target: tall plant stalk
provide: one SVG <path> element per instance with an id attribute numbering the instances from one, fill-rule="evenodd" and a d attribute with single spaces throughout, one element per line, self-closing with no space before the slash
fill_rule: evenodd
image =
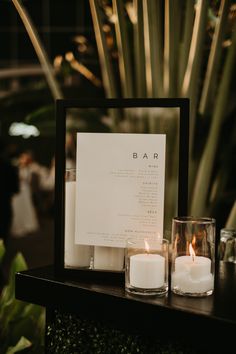
<path id="1" fill-rule="evenodd" d="M 182 97 L 190 97 L 190 154 L 192 153 L 194 138 L 195 127 L 197 106 L 197 99 L 199 87 L 198 78 L 200 74 L 200 71 L 203 54 L 203 44 L 205 37 L 206 24 L 208 7 L 208 1 L 204 0 L 199 0 L 196 5 L 196 10 L 191 42 L 189 53 L 188 61 L 184 77 L 182 89 Z"/>
<path id="2" fill-rule="evenodd" d="M 178 49 L 180 29 L 179 27 L 180 23 L 179 18 L 179 7 L 180 3 L 175 0 L 165 0 L 165 12 L 164 19 L 165 17 L 164 36 L 164 54 L 163 77 L 164 95 L 167 97 L 175 97 L 177 93 L 177 75 L 176 66 L 178 66 Z"/>
<path id="3" fill-rule="evenodd" d="M 145 60 L 146 66 L 145 70 L 146 76 L 147 97 L 161 97 L 163 94 L 163 55 L 162 57 L 163 49 L 163 19 L 161 1 L 159 0 L 153 0 L 147 1 L 143 0 L 143 17 L 144 39 Z"/>
<path id="4" fill-rule="evenodd" d="M 127 98 L 131 98 L 134 96 L 133 87 L 133 76 L 131 62 L 131 56 L 130 49 L 128 41 L 128 35 L 125 17 L 125 11 L 123 3 L 118 0 L 114 0 L 113 5 L 114 13 L 116 16 L 115 26 L 116 34 L 116 38 L 119 57 L 119 65 L 121 84 L 123 96 Z"/>
<path id="5" fill-rule="evenodd" d="M 195 13 L 194 6 L 195 0 L 185 0 L 184 22 L 183 27 L 183 31 L 182 38 L 180 42 L 179 55 L 179 68 L 178 73 L 179 71 L 178 80 L 178 93 L 182 92 L 181 91 L 182 86 L 188 60 L 189 52 L 191 41 L 193 28 L 194 18 Z"/>
<path id="6" fill-rule="evenodd" d="M 98 0 L 89 0 L 94 29 L 96 40 L 97 45 L 100 64 L 103 81 L 105 91 L 108 98 L 115 98 L 118 96 L 117 89 L 110 57 L 106 41 L 105 34 L 103 30 L 103 25 L 101 11 Z"/>
<path id="7" fill-rule="evenodd" d="M 222 51 L 222 43 L 226 27 L 226 24 L 230 0 L 222 0 L 221 3 L 219 13 L 212 41 L 208 62 L 202 93 L 200 102 L 199 107 L 199 113 L 204 116 L 208 115 L 210 112 L 212 100 L 213 99 L 216 87 L 216 83 L 218 76 L 218 72 Z"/>
<path id="8" fill-rule="evenodd" d="M 99 0 L 89 0 L 95 34 L 97 44 L 98 52 L 102 75 L 103 83 L 107 98 L 114 98 L 118 97 L 118 92 L 111 61 L 108 48 L 106 41 L 105 34 L 103 30 L 102 14 L 101 9 L 99 5 Z M 110 110 L 110 114 L 113 120 L 111 129 L 114 129 L 119 119 L 119 114 L 117 110 Z"/>
<path id="9" fill-rule="evenodd" d="M 225 116 L 232 77 L 232 72 L 235 66 L 236 54 L 236 26 L 235 24 L 232 38 L 232 42 L 227 55 L 217 96 L 215 106 L 213 113 L 212 121 L 205 149 L 203 153 L 202 158 L 200 163 L 196 180 L 192 202 L 191 211 L 193 215 L 199 215 L 203 213 L 206 209 L 209 190 L 210 181 L 212 174 L 215 158 L 217 146 L 219 139 L 221 129 Z"/>
<path id="10" fill-rule="evenodd" d="M 146 74 L 145 70 L 146 66 L 145 58 L 144 41 L 144 36 L 143 13 L 143 9 L 142 0 L 134 0 L 133 5 L 134 12 L 135 16 L 135 20 L 133 24 L 134 42 L 134 64 L 135 68 L 134 70 L 135 74 L 134 83 L 134 89 L 137 97 L 146 97 Z"/>
<path id="11" fill-rule="evenodd" d="M 33 23 L 30 18 L 30 17 L 20 0 L 12 0 L 13 3 L 23 23 L 31 41 L 39 60 L 45 75 L 45 77 L 51 90 L 52 94 L 55 99 L 63 98 L 63 95 L 59 85 L 54 75 L 53 67 L 52 66 L 43 45 L 38 35 L 35 27 Z"/>
<path id="12" fill-rule="evenodd" d="M 212 187 L 212 174 L 218 141 L 228 102 L 229 91 L 235 59 L 235 27 L 231 43 L 222 71 L 222 42 L 225 36 L 225 29 L 227 25 L 230 0 L 220 0 L 219 13 L 215 25 L 209 53 L 207 51 L 208 44 L 206 40 L 208 13 L 210 6 L 210 0 L 185 0 L 181 1 L 173 0 L 132 0 L 135 17 L 133 17 L 134 43 L 126 38 L 128 17 L 124 16 L 123 8 L 119 16 L 118 4 L 123 3 L 116 0 L 111 1 L 117 13 L 116 33 L 119 55 L 119 62 L 123 61 L 122 65 L 130 67 L 130 63 L 124 64 L 128 57 L 132 60 L 132 56 L 124 54 L 124 43 L 133 45 L 135 77 L 129 76 L 135 88 L 134 93 L 137 97 L 190 97 L 190 188 L 191 204 L 188 211 L 197 216 L 209 212 L 208 203 L 210 191 L 214 191 L 211 195 L 212 200 L 220 202 L 215 189 L 218 182 Z M 197 152 L 202 154 L 199 158 L 194 155 L 194 149 L 198 143 L 195 129 L 198 118 L 208 116 L 210 127 L 206 129 L 208 135 L 202 153 L 199 148 Z M 154 117 L 148 117 L 149 131 L 154 132 L 157 125 L 161 121 L 156 122 Z M 110 72 L 109 65 L 105 57 L 105 63 L 102 67 L 102 71 Z M 98 49 L 102 44 L 104 52 L 106 44 L 96 37 Z M 163 116 L 160 124 L 167 124 L 167 118 Z M 122 87 L 125 81 L 121 75 L 119 79 Z M 111 97 L 111 90 L 107 90 L 107 97 Z M 95 32 L 97 37 L 98 26 L 95 25 Z M 217 81 L 220 77 L 219 86 L 217 91 Z M 142 113 L 143 119 L 148 118 Z M 92 4 L 98 2 L 90 0 Z M 206 69 L 203 63 L 207 64 Z"/>

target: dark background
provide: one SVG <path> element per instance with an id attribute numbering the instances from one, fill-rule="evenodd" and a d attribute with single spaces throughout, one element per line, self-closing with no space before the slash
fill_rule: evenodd
<path id="1" fill-rule="evenodd" d="M 54 106 L 54 100 L 45 80 L 43 73 L 37 74 L 36 70 L 42 70 L 39 61 L 28 35 L 15 7 L 11 0 L 2 0 L 0 4 L 0 133 L 10 145 L 14 145 L 17 153 L 25 149 L 33 150 L 36 160 L 45 165 L 49 165 L 55 151 L 55 130 L 51 129 L 37 137 L 32 137 L 25 139 L 21 137 L 13 137 L 8 135 L 9 128 L 12 122 L 23 122 L 26 117 L 42 107 L 50 105 Z M 26 0 L 22 1 L 37 31 L 52 65 L 56 56 L 65 57 L 66 53 L 72 52 L 78 61 L 83 64 L 99 78 L 101 77 L 89 5 L 89 0 L 56 0 Z M 64 72 L 59 74 L 57 78 L 65 98 L 75 98 L 99 96 L 103 96 L 103 89 L 96 87 L 80 74 L 68 68 L 65 63 Z M 85 51 L 79 49 L 80 44 L 76 40 L 77 35 L 84 36 L 86 43 Z M 29 74 L 23 75 L 15 74 L 14 70 L 25 67 Z M 48 120 L 55 123 L 55 117 L 53 113 Z"/>

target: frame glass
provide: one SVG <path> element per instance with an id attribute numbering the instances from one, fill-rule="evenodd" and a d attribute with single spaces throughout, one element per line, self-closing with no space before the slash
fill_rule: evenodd
<path id="1" fill-rule="evenodd" d="M 57 143 L 56 150 L 56 175 L 55 198 L 55 269 L 58 275 L 64 275 L 72 277 L 89 277 L 101 279 L 124 279 L 124 270 L 122 265 L 123 250 L 119 248 L 99 247 L 92 245 L 84 245 L 79 249 L 72 238 L 67 238 L 68 219 L 71 226 L 74 222 L 68 214 L 68 199 L 70 203 L 69 208 L 74 208 L 70 201 L 75 193 L 74 188 L 76 184 L 75 180 L 76 158 L 76 133 L 97 133 L 160 134 L 164 134 L 166 138 L 164 215 L 163 226 L 163 238 L 171 240 L 171 222 L 173 217 L 180 215 L 187 215 L 188 183 L 189 100 L 185 98 L 175 99 L 164 98 L 162 99 L 115 99 L 71 100 L 56 100 L 56 139 Z M 82 260 L 77 265 L 73 258 Z M 100 259 L 106 260 L 101 264 Z"/>

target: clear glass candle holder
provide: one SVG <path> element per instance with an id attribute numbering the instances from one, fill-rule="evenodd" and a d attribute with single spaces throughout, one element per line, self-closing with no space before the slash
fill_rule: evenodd
<path id="1" fill-rule="evenodd" d="M 231 262 L 236 263 L 236 229 L 235 229 L 224 228 L 220 230 L 220 241 L 218 253 L 219 255 L 219 260 L 220 260 L 224 262 Z"/>
<path id="2" fill-rule="evenodd" d="M 213 294 L 214 286 L 215 254 L 215 219 L 202 217 L 197 218 L 191 217 L 177 217 L 172 220 L 172 259 L 171 282 L 171 290 L 178 295 L 201 297 Z"/>
<path id="3" fill-rule="evenodd" d="M 125 255 L 125 288 L 127 292 L 139 295 L 164 295 L 168 290 L 168 240 L 164 239 L 156 240 L 131 240 L 127 240 Z"/>

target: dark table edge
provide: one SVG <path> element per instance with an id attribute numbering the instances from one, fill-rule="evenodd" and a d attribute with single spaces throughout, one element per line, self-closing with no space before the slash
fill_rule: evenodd
<path id="1" fill-rule="evenodd" d="M 158 321 L 161 317 L 165 321 L 171 319 L 185 321 L 194 320 L 196 325 L 203 322 L 207 325 L 209 321 L 216 326 L 220 325 L 233 326 L 236 330 L 236 321 L 212 315 L 212 317 L 200 311 L 199 312 L 193 311 L 188 308 L 184 309 L 183 307 L 171 306 L 171 297 L 176 295 L 169 293 L 167 297 L 166 303 L 154 303 L 132 296 L 122 296 L 99 291 L 93 288 L 89 289 L 80 285 L 73 281 L 68 281 L 61 279 L 49 279 L 44 276 L 40 276 L 40 269 L 44 272 L 46 268 L 53 275 L 53 267 L 49 266 L 27 271 L 16 273 L 16 290 L 15 294 L 17 299 L 36 304 L 52 309 L 60 309 L 64 311 L 92 316 L 97 315 L 98 318 L 103 317 L 104 319 L 109 316 L 109 310 L 115 313 L 116 318 L 121 317 L 120 322 L 125 320 L 129 322 L 131 317 L 133 316 L 133 322 L 137 322 L 138 315 L 132 315 L 135 313 L 153 322 Z M 105 305 L 108 310 L 106 316 L 103 315 L 102 309 Z"/>

